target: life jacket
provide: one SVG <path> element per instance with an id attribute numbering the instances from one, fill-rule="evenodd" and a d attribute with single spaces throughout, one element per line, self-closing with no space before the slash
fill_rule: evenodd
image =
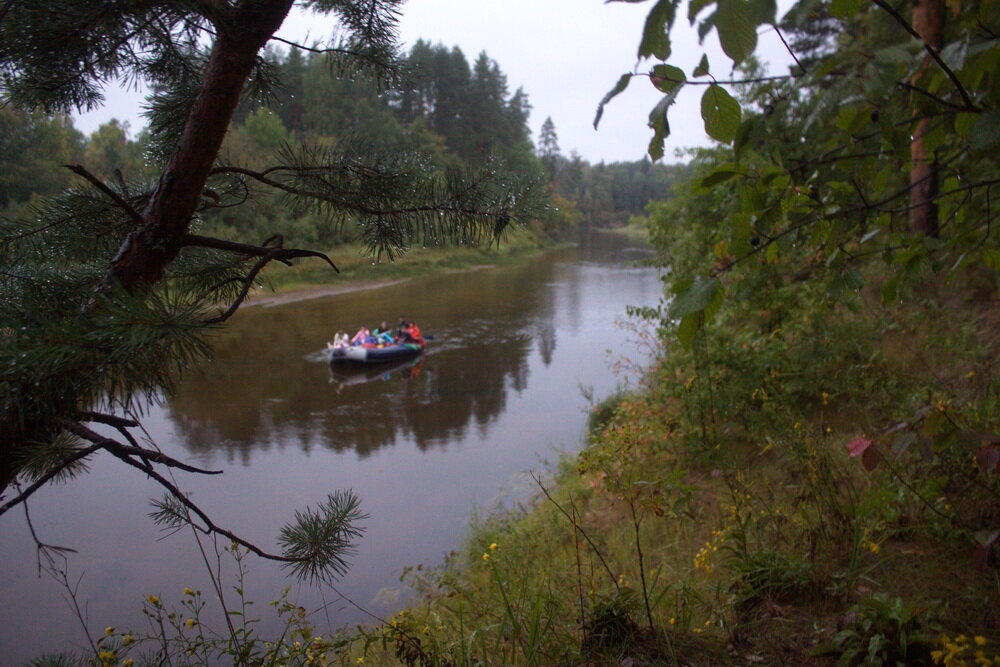
<path id="1" fill-rule="evenodd" d="M 421 345 L 425 342 L 419 327 L 415 324 L 413 324 L 408 328 L 407 332 L 411 340 L 415 343 Z"/>

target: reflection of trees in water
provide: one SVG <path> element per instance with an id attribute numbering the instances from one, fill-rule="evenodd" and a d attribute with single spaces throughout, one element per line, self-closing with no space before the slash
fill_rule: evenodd
<path id="1" fill-rule="evenodd" d="M 317 445 L 339 451 L 354 448 L 361 457 L 402 437 L 412 438 L 422 450 L 463 437 L 470 423 L 485 427 L 506 407 L 508 388 L 524 388 L 527 375 L 526 357 L 531 343 L 521 336 L 510 343 L 427 355 L 419 365 L 364 384 L 355 384 L 339 392 L 324 368 L 310 363 L 302 374 L 258 373 L 250 362 L 236 367 L 224 375 L 207 375 L 170 403 L 176 429 L 192 451 L 225 450 L 232 457 L 248 463 L 249 450 L 265 450 L 292 445 L 308 450 Z M 249 395 L 278 395 L 286 398 L 261 402 L 224 400 L 236 386 Z"/>
<path id="2" fill-rule="evenodd" d="M 426 319 L 424 329 L 437 336 L 420 364 L 371 381 L 340 387 L 325 365 L 290 355 L 287 350 L 315 349 L 316 343 L 332 337 L 330 311 L 321 304 L 302 304 L 252 312 L 216 344 L 214 361 L 186 376 L 177 395 L 170 401 L 169 415 L 181 440 L 192 452 L 224 451 L 233 460 L 249 463 L 251 452 L 295 447 L 307 450 L 318 446 L 339 451 L 353 449 L 362 457 L 401 438 L 411 439 L 423 450 L 463 438 L 471 425 L 483 432 L 505 410 L 509 391 L 521 392 L 527 387 L 530 350 L 537 344 L 545 364 L 550 364 L 556 343 L 551 292 L 545 286 L 551 277 L 552 265 L 537 263 L 526 270 L 481 272 L 471 287 L 467 276 L 460 282 L 445 280 L 425 291 L 437 298 L 429 305 L 417 302 L 418 295 L 401 297 L 413 314 L 433 313 L 430 330 Z M 339 303 L 341 310 L 361 312 L 363 304 Z M 373 318 L 359 315 L 361 322 Z"/>

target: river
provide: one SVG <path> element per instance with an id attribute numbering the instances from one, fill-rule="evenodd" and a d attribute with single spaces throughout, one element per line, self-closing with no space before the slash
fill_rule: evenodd
<path id="1" fill-rule="evenodd" d="M 543 471 L 562 453 L 580 448 L 590 395 L 602 398 L 630 379 L 628 372 L 647 352 L 623 323 L 628 305 L 656 305 L 663 289 L 656 270 L 636 265 L 647 253 L 618 238 L 602 235 L 595 241 L 508 266 L 421 277 L 385 287 L 275 305 L 244 308 L 213 340 L 215 359 L 188 372 L 174 396 L 149 409 L 142 421 L 150 439 L 172 457 L 225 474 L 211 477 L 174 473 L 179 485 L 222 525 L 272 551 L 282 523 L 337 489 L 354 489 L 369 517 L 350 570 L 337 584 L 337 592 L 296 585 L 276 565 L 249 558 L 245 588 L 265 631 L 274 626 L 269 603 L 291 584 L 289 596 L 311 610 L 326 608 L 313 617 L 322 630 L 371 620 L 363 610 L 387 616 L 408 598 L 399 576 L 407 566 L 440 564 L 447 553 L 460 547 L 473 517 L 532 493 L 529 470 Z M 148 629 L 141 611 L 143 598 L 153 593 L 175 608 L 185 586 L 209 592 L 210 580 L 190 530 L 166 536 L 148 520 L 149 498 L 162 495 L 154 482 L 102 456 L 78 479 L 44 490 L 29 503 L 31 523 L 42 542 L 77 550 L 68 554 L 67 573 L 95 638 L 108 626 Z M 35 549 L 22 511 L 4 516 L 0 540 L 0 656 L 3 664 L 15 664 L 44 652 L 86 647 L 84 636 L 59 584 L 37 571 Z M 323 344 L 339 330 L 354 332 L 359 324 L 394 323 L 400 314 L 417 321 L 433 340 L 419 362 L 382 373 L 346 377 L 335 374 L 324 360 Z M 227 557 L 222 558 L 226 591 L 235 584 Z"/>

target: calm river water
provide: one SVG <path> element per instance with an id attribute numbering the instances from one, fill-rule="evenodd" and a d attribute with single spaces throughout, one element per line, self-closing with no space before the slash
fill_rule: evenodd
<path id="1" fill-rule="evenodd" d="M 425 277 L 378 289 L 305 300 L 279 306 L 245 308 L 215 340 L 215 360 L 186 375 L 175 397 L 150 410 L 143 422 L 151 439 L 173 457 L 226 473 L 212 478 L 176 473 L 179 484 L 223 526 L 276 552 L 275 539 L 283 523 L 336 489 L 354 488 L 369 518 L 350 572 L 337 585 L 338 592 L 375 614 L 388 615 L 407 598 L 399 577 L 406 566 L 439 564 L 448 552 L 460 547 L 473 516 L 531 492 L 528 470 L 542 470 L 562 452 L 579 448 L 588 406 L 584 388 L 600 399 L 628 380 L 615 367 L 624 358 L 641 362 L 643 349 L 622 325 L 627 305 L 656 305 L 662 290 L 657 271 L 634 265 L 646 254 L 618 239 L 606 237 L 570 250 L 560 250 L 514 266 Z M 155 484 L 105 457 L 94 461 L 87 475 L 39 494 L 29 506 L 32 523 L 41 541 L 78 550 L 68 558 L 68 572 L 95 638 L 108 626 L 148 629 L 140 608 L 151 593 L 175 607 L 185 586 L 209 592 L 209 580 L 191 532 L 163 535 L 148 518 L 149 498 L 161 495 Z M 15 664 L 41 653 L 85 646 L 84 637 L 59 585 L 37 571 L 35 551 L 22 513 L 9 513 L 0 528 L 0 664 Z M 335 332 L 397 319 L 403 313 L 435 338 L 419 363 L 383 375 L 336 377 L 323 359 L 322 346 Z M 312 618 L 324 629 L 371 620 L 333 591 L 298 587 L 272 564 L 248 558 L 247 593 L 267 630 L 273 611 L 267 604 L 291 584 L 290 596 L 311 610 L 327 607 Z M 226 591 L 236 584 L 224 557 Z"/>

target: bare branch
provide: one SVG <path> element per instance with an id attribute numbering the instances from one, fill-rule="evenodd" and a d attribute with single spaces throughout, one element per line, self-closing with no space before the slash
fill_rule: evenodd
<path id="1" fill-rule="evenodd" d="M 86 457 L 103 447 L 99 444 L 94 444 L 69 456 L 34 482 L 23 491 L 9 501 L 0 506 L 0 515 L 24 502 L 44 485 L 57 476 L 69 466 Z"/>
<path id="2" fill-rule="evenodd" d="M 72 433 L 94 444 L 120 458 L 131 456 L 136 456 L 147 462 L 156 463 L 188 472 L 213 475 L 222 474 L 223 471 L 212 471 L 199 468 L 186 464 L 155 450 L 132 446 L 124 445 L 112 439 L 104 437 L 80 424 L 67 420 L 59 420 L 61 426 Z"/>
<path id="3" fill-rule="evenodd" d="M 774 29 L 785 48 L 793 59 L 798 67 L 800 72 L 803 74 L 806 72 L 806 68 L 802 64 L 794 51 L 787 42 L 779 27 L 774 24 Z"/>
<path id="4" fill-rule="evenodd" d="M 189 247 L 201 247 L 237 253 L 252 256 L 287 262 L 288 260 L 309 257 L 314 257 L 322 259 L 328 263 L 339 274 L 339 270 L 326 254 L 316 251 L 300 249 L 287 249 L 280 247 L 269 247 L 265 245 L 258 246 L 244 243 L 191 234 L 186 234 L 182 240 L 182 246 Z"/>
<path id="5" fill-rule="evenodd" d="M 88 411 L 77 413 L 76 418 L 81 421 L 88 422 L 96 422 L 116 427 L 139 427 L 139 422 L 132 419 Z"/>
<path id="6" fill-rule="evenodd" d="M 916 30 L 885 0 L 872 0 L 876 5 L 885 11 L 910 35 L 923 43 L 923 48 L 945 74 L 950 79 L 964 101 L 966 110 L 980 112 L 982 111 L 972 100 L 967 90 L 952 70 L 943 60 L 937 50 L 930 46 Z"/>

